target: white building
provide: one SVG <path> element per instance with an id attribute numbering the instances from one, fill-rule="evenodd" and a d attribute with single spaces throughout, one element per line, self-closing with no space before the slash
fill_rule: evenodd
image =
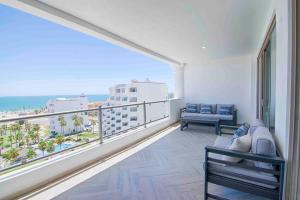
<path id="1" fill-rule="evenodd" d="M 89 102 L 87 97 L 83 95 L 82 96 L 75 98 L 60 98 L 49 100 L 47 103 L 47 109 L 49 113 L 77 110 L 88 109 L 88 104 Z M 61 127 L 59 120 L 58 121 L 59 116 L 56 116 L 50 117 L 50 132 L 54 132 L 58 133 L 69 134 L 75 132 L 80 131 L 84 129 L 84 127 L 88 125 L 88 118 L 87 113 L 82 112 L 84 113 L 78 113 L 77 115 L 82 117 L 83 119 L 83 125 L 79 127 L 75 127 L 74 124 L 73 119 L 72 119 L 75 114 L 69 114 L 63 115 L 66 123 L 66 127 Z"/>
<path id="2" fill-rule="evenodd" d="M 113 87 L 109 88 L 109 97 L 106 102 L 104 106 L 113 106 L 146 102 L 151 102 L 164 100 L 168 98 L 168 89 L 166 83 L 153 82 L 147 79 L 146 81 L 139 81 L 133 80 L 128 84 L 118 84 Z M 112 109 L 103 109 L 103 131 L 104 135 L 110 135 L 131 128 L 145 124 L 144 123 L 144 118 L 143 105 L 139 105 L 137 106 L 133 106 L 116 108 Z M 156 120 L 165 116 L 167 112 L 166 111 L 167 106 L 163 103 L 158 103 L 156 104 L 146 105 L 146 121 L 149 122 Z"/>

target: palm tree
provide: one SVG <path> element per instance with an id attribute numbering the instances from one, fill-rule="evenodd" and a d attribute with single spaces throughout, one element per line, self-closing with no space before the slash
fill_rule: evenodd
<path id="1" fill-rule="evenodd" d="M 45 151 L 47 147 L 47 143 L 43 140 L 41 140 L 38 145 L 38 147 L 42 152 L 44 157 L 44 151 Z"/>
<path id="2" fill-rule="evenodd" d="M 2 150 L 4 147 L 4 137 L 1 136 L 0 139 L 0 147 L 1 145 L 0 150 L 0 157 L 1 155 Z"/>
<path id="3" fill-rule="evenodd" d="M 32 159 L 33 158 L 37 156 L 35 155 L 37 155 L 35 151 L 30 147 L 27 152 L 26 156 L 28 159 Z"/>
<path id="4" fill-rule="evenodd" d="M 58 118 L 59 124 L 60 122 L 61 130 L 62 134 L 64 134 L 64 128 L 67 124 L 63 115 L 60 115 Z"/>
<path id="5" fill-rule="evenodd" d="M 24 134 L 20 131 L 17 132 L 15 138 L 16 136 L 15 140 L 16 138 L 17 143 L 15 144 L 18 144 L 19 147 L 22 140 L 23 142 L 23 138 Z"/>
<path id="6" fill-rule="evenodd" d="M 54 145 L 53 140 L 52 142 L 51 140 L 47 142 L 47 146 L 46 150 L 49 154 L 50 153 L 54 151 Z"/>
<path id="7" fill-rule="evenodd" d="M 30 142 L 31 138 L 29 134 L 28 134 L 24 136 L 26 137 L 25 138 L 26 146 L 29 146 L 30 144 Z"/>
<path id="8" fill-rule="evenodd" d="M 19 149 L 15 148 L 12 148 L 3 154 L 3 158 L 11 162 L 14 162 L 19 155 Z"/>
<path id="9" fill-rule="evenodd" d="M 40 137 L 40 132 L 39 134 L 40 129 L 40 125 L 38 124 L 34 124 L 32 127 L 32 129 L 34 133 L 34 138 L 36 143 L 39 143 Z"/>
<path id="10" fill-rule="evenodd" d="M 77 130 L 78 125 L 79 127 L 80 125 L 79 117 L 77 115 L 73 115 L 72 119 L 73 121 L 73 123 L 75 127 L 75 132 L 79 132 Z"/>
<path id="11" fill-rule="evenodd" d="M 6 124 L 3 124 L 1 127 L 1 128 L 3 131 L 4 135 L 6 135 L 8 127 Z"/>
<path id="12" fill-rule="evenodd" d="M 28 134 L 29 137 L 32 142 L 35 143 L 35 135 L 33 131 L 31 130 Z"/>
<path id="13" fill-rule="evenodd" d="M 12 149 L 12 145 L 14 140 L 14 136 L 10 134 L 8 137 L 8 141 L 10 142 L 10 146 Z"/>
<path id="14" fill-rule="evenodd" d="M 26 132 L 29 133 L 31 130 L 31 124 L 27 121 L 25 121 L 24 126 Z"/>
<path id="15" fill-rule="evenodd" d="M 94 128 L 96 124 L 96 120 L 92 119 L 91 121 L 92 129 L 93 134 L 94 132 Z"/>
<path id="16" fill-rule="evenodd" d="M 80 131 L 84 130 L 83 129 L 82 127 L 84 123 L 83 118 L 84 117 L 80 116 L 78 118 L 78 123 L 80 127 L 81 130 Z"/>
<path id="17" fill-rule="evenodd" d="M 61 145 L 64 141 L 64 136 L 60 135 L 57 135 L 56 140 L 55 138 L 55 142 L 59 145 L 60 145 L 60 151 L 61 149 Z"/>

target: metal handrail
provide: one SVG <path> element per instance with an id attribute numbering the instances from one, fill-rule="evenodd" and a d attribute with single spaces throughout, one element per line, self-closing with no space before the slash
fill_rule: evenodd
<path id="1" fill-rule="evenodd" d="M 101 144 L 103 143 L 103 139 L 107 139 L 116 135 L 120 135 L 120 134 L 136 128 L 142 127 L 147 128 L 147 124 L 167 118 L 170 115 L 164 115 L 164 117 L 147 122 L 146 106 L 147 104 L 149 105 L 157 103 L 165 103 L 171 101 L 169 100 L 162 100 L 160 101 L 147 102 L 137 103 L 128 104 L 113 106 L 99 106 L 98 108 L 86 109 L 67 111 L 53 113 L 41 114 L 19 117 L 0 119 L 0 123 L 1 123 L 26 120 L 31 119 L 41 118 L 55 116 L 70 114 L 85 112 L 97 111 L 98 113 L 99 133 L 99 137 L 95 139 L 82 144 L 79 144 L 72 147 L 48 154 L 48 155 L 26 161 L 25 163 L 21 163 L 10 166 L 3 169 L 0 169 L 0 172 L 6 171 L 10 169 L 18 167 L 30 163 L 47 158 L 56 154 L 59 154 L 66 151 L 72 150 L 81 146 L 89 144 L 95 142 L 99 140 L 100 145 Z M 117 108 L 133 106 L 141 106 L 139 105 L 143 105 L 144 119 L 142 124 L 123 130 L 120 131 L 111 135 L 103 136 L 102 125 L 102 110 Z"/>
<path id="2" fill-rule="evenodd" d="M 78 113 L 85 112 L 97 111 L 100 109 L 98 108 L 94 108 L 90 109 L 86 109 L 67 111 L 59 112 L 43 114 L 30 115 L 26 116 L 9 118 L 0 119 L 0 123 L 16 121 L 19 121 L 31 119 L 42 118 L 46 117 L 57 116 L 61 115 Z M 120 105 L 116 106 L 107 106 L 103 107 L 102 105 L 101 109 L 103 110 L 116 108 L 134 106 L 142 105 L 145 103 L 143 102 L 141 103 L 137 103 Z M 147 102 L 144 104 L 151 104 L 156 103 L 167 102 L 170 100 L 162 100 L 160 101 Z"/>

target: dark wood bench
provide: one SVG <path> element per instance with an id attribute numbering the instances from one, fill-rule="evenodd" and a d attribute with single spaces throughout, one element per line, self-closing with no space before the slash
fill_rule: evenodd
<path id="1" fill-rule="evenodd" d="M 208 192 L 208 183 L 212 183 L 218 185 L 235 189 L 245 192 L 264 197 L 272 199 L 282 199 L 283 193 L 284 173 L 285 162 L 277 148 L 277 157 L 270 157 L 249 153 L 243 153 L 213 146 L 207 146 L 205 149 L 205 160 L 204 164 L 205 176 L 205 199 L 210 198 L 220 200 L 225 200 L 225 198 L 212 194 Z M 262 168 L 247 164 L 244 161 L 249 161 L 255 162 L 268 163 L 272 164 L 273 169 Z M 215 158 L 222 155 L 234 157 L 243 159 L 243 162 L 235 163 L 226 161 L 220 158 Z M 236 129 L 239 127 L 233 126 L 224 126 L 220 126 L 220 135 L 222 135 L 225 129 Z M 263 175 L 275 177 L 276 182 L 260 177 L 265 177 Z M 226 134 L 230 134 L 227 130 Z"/>

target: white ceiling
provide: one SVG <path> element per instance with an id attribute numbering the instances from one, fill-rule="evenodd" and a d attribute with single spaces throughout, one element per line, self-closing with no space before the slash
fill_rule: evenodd
<path id="1" fill-rule="evenodd" d="M 270 8 L 272 0 L 126 0 L 42 0 L 44 3 L 75 16 L 123 37 L 142 46 L 157 52 L 163 55 L 184 63 L 196 63 L 205 58 L 221 58 L 234 56 L 251 53 L 256 46 L 262 31 L 267 13 Z M 208 47 L 204 50 L 202 46 Z"/>

